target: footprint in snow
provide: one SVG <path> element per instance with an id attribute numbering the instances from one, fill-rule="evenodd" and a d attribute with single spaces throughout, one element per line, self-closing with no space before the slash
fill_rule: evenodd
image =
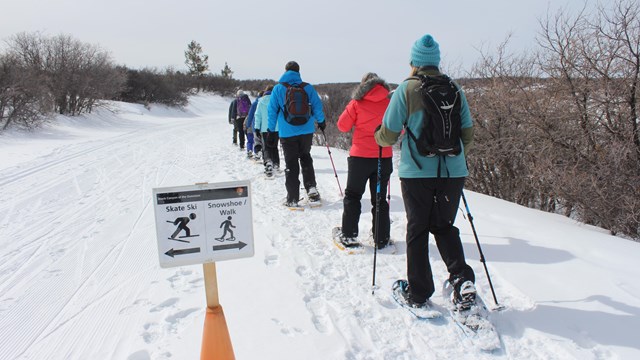
<path id="1" fill-rule="evenodd" d="M 280 259 L 279 260 L 279 255 L 275 253 L 271 253 L 273 254 L 267 254 L 264 261 L 267 266 L 275 266 L 279 265 Z"/>
<path id="2" fill-rule="evenodd" d="M 333 324 L 328 312 L 325 302 L 321 299 L 317 297 L 311 298 L 305 297 L 306 306 L 312 315 L 311 319 L 315 327 L 319 332 L 324 333 L 330 333 L 333 329 Z"/>
<path id="3" fill-rule="evenodd" d="M 297 335 L 306 335 L 305 331 L 301 329 L 296 327 L 292 327 L 288 326 L 281 321 L 277 319 L 273 318 L 272 320 L 276 325 L 280 327 L 280 332 L 285 335 L 288 336 L 293 337 Z"/>
<path id="4" fill-rule="evenodd" d="M 174 306 L 179 300 L 178 298 L 170 298 L 161 303 L 154 307 L 149 310 L 151 312 L 158 312 L 166 308 Z"/>
<path id="5" fill-rule="evenodd" d="M 189 309 L 183 310 L 171 315 L 167 316 L 165 320 L 168 324 L 168 332 L 177 333 L 180 325 L 183 320 L 193 314 L 202 310 L 199 308 L 191 308 Z"/>
<path id="6" fill-rule="evenodd" d="M 158 328 L 158 324 L 154 322 L 150 323 L 146 323 L 143 328 L 145 329 L 144 330 L 141 335 L 142 335 L 143 341 L 148 344 L 150 344 L 154 342 L 160 338 L 160 332 L 156 329 Z"/>
<path id="7" fill-rule="evenodd" d="M 133 353 L 127 357 L 127 360 L 151 360 L 151 357 L 149 353 L 145 350 L 140 350 L 134 353 Z"/>

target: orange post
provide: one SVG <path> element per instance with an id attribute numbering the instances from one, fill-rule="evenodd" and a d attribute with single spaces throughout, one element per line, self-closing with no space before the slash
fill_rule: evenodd
<path id="1" fill-rule="evenodd" d="M 215 263 L 203 263 L 205 288 L 207 301 L 207 307 L 204 325 L 201 352 L 201 360 L 235 360 L 235 357 L 224 314 L 222 307 L 219 303 Z"/>

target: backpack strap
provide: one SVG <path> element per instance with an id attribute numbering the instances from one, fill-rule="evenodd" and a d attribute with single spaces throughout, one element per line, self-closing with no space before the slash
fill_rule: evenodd
<path id="1" fill-rule="evenodd" d="M 280 82 L 278 83 L 286 87 L 287 89 L 291 87 L 292 85 L 286 82 Z M 297 86 L 301 88 L 307 87 L 305 86 L 309 84 L 305 82 L 302 82 Z"/>
<path id="2" fill-rule="evenodd" d="M 409 144 L 407 144 L 411 157 L 414 162 L 419 169 L 422 170 L 422 167 L 417 160 L 414 153 Z M 410 138 L 415 142 L 413 143 L 417 143 L 417 139 L 408 126 L 405 126 L 405 129 Z"/>

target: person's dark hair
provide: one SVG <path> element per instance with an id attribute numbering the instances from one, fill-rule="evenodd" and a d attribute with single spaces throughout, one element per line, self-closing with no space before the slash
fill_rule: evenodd
<path id="1" fill-rule="evenodd" d="M 292 71 L 299 72 L 300 70 L 298 63 L 294 61 L 289 61 L 285 66 L 285 70 L 288 71 Z"/>

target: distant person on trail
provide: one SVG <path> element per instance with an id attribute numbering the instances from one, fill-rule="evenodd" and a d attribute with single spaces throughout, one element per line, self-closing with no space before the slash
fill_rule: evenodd
<path id="1" fill-rule="evenodd" d="M 428 300 L 435 291 L 432 270 L 429 261 L 429 232 L 434 235 L 437 247 L 450 275 L 446 286 L 451 290 L 452 301 L 458 310 L 468 309 L 476 303 L 475 274 L 466 262 L 458 228 L 454 224 L 463 188 L 468 171 L 465 158 L 473 139 L 472 119 L 466 98 L 461 88 L 439 71 L 440 55 L 439 44 L 427 33 L 413 44 L 410 57 L 411 77 L 402 82 L 394 92 L 384 116 L 381 128 L 375 134 L 376 142 L 383 147 L 395 144 L 403 128 L 407 134 L 401 144 L 401 157 L 398 168 L 407 220 L 406 240 L 407 248 L 407 270 L 408 280 L 398 280 L 394 285 L 394 291 L 398 290 L 409 306 L 420 308 L 429 306 Z M 439 111 L 450 111 L 450 119 L 457 119 L 449 122 L 451 134 L 458 134 L 449 138 L 457 149 L 449 154 L 441 147 L 430 149 L 424 156 L 418 146 L 426 143 L 432 143 L 434 138 L 443 137 L 432 130 L 445 123 L 435 110 L 430 110 L 426 92 L 420 90 L 421 87 L 444 79 L 455 101 L 438 106 Z M 422 135 L 428 136 L 424 141 Z"/>
<path id="2" fill-rule="evenodd" d="M 267 142 L 266 139 L 268 135 L 268 108 L 273 88 L 273 85 L 268 85 L 265 89 L 263 95 L 258 104 L 255 117 L 255 125 L 256 134 L 260 134 L 263 146 L 263 160 L 265 175 L 268 179 L 274 177 L 274 171 L 280 171 L 280 156 L 278 148 L 279 138 L 279 128 L 277 123 L 274 130 L 270 133 L 271 141 Z"/>
<path id="3" fill-rule="evenodd" d="M 248 96 L 242 90 L 238 90 L 236 94 L 236 99 L 234 99 L 230 105 L 229 112 L 229 121 L 234 125 L 233 136 L 233 144 L 235 145 L 239 143 L 240 150 L 244 150 L 245 140 L 244 125 L 244 121 L 248 114 L 251 106 L 251 102 Z"/>
<path id="4" fill-rule="evenodd" d="M 317 121 L 318 126 L 322 131 L 326 126 L 321 99 L 313 86 L 302 81 L 300 74 L 300 66 L 294 61 L 290 61 L 285 66 L 285 72 L 274 87 L 270 99 L 268 109 L 268 132 L 267 143 L 272 141 L 276 138 L 270 134 L 276 130 L 276 124 L 279 128 L 279 138 L 283 148 L 285 164 L 285 182 L 287 197 L 284 205 L 288 207 L 298 207 L 300 185 L 299 176 L 302 171 L 303 185 L 307 193 L 308 202 L 320 202 L 320 195 L 317 189 L 313 160 L 310 153 L 313 136 L 316 126 L 313 120 Z"/>
<path id="5" fill-rule="evenodd" d="M 237 110 L 237 97 L 233 99 L 233 100 L 230 104 L 229 108 L 228 119 L 230 125 L 232 125 L 233 133 L 232 139 L 232 143 L 233 145 L 237 145 L 238 141 L 237 140 L 237 130 L 235 126 L 235 121 Z"/>
<path id="6" fill-rule="evenodd" d="M 251 105 L 248 115 L 245 120 L 243 126 L 247 139 L 247 145 L 246 143 L 247 153 L 247 157 L 250 159 L 255 156 L 254 151 L 254 122 L 255 114 L 258 102 L 263 93 L 262 90 L 256 99 Z"/>
<path id="7" fill-rule="evenodd" d="M 379 224 L 378 223 L 379 238 L 375 235 L 376 223 L 376 205 L 379 147 L 374 138 L 374 133 L 377 127 L 381 125 L 382 118 L 389 103 L 389 85 L 374 73 L 366 73 L 352 95 L 352 99 L 339 117 L 337 124 L 338 129 L 343 132 L 348 132 L 353 129 L 352 141 L 348 161 L 348 176 L 344 195 L 341 234 L 338 239 L 346 248 L 360 246 L 357 239 L 359 232 L 358 225 L 361 213 L 361 199 L 368 181 L 372 207 L 371 212 L 373 217 L 372 226 L 372 232 L 375 242 L 379 249 L 385 248 L 389 244 L 390 234 L 389 206 L 386 197 L 388 181 L 393 170 L 392 161 L 392 148 L 388 146 L 382 149 L 381 164 Z"/>

